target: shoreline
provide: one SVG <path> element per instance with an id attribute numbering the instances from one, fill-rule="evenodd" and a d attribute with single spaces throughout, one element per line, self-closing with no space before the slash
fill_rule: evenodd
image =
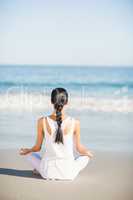
<path id="1" fill-rule="evenodd" d="M 86 168 L 82 171 L 80 173 L 74 181 L 53 181 L 45 180 L 38 176 L 32 175 L 32 167 L 26 161 L 24 157 L 19 155 L 19 149 L 0 149 L 0 188 L 3 188 L 0 192 L 0 199 L 5 200 L 23 200 L 27 199 L 34 200 L 41 200 L 44 198 L 48 200 L 50 199 L 67 200 L 65 199 L 87 200 L 89 199 L 94 200 L 119 200 L 117 199 L 126 200 L 133 200 L 132 180 L 133 176 L 132 172 L 133 164 L 133 158 L 132 153 L 128 152 L 113 152 L 95 151 L 94 157 L 88 164 Z M 42 154 L 42 151 L 39 153 Z"/>

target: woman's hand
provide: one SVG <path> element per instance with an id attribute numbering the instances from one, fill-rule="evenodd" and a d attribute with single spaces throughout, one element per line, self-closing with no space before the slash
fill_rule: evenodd
<path id="1" fill-rule="evenodd" d="M 21 148 L 19 152 L 20 155 L 25 155 L 32 152 L 31 149 L 27 148 Z"/>
<path id="2" fill-rule="evenodd" d="M 94 156 L 92 152 L 91 151 L 87 151 L 87 156 L 91 158 L 95 157 Z"/>

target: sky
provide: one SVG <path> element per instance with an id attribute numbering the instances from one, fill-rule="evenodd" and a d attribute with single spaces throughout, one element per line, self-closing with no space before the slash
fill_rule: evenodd
<path id="1" fill-rule="evenodd" d="M 41 64 L 48 65 L 46 64 L 55 65 L 86 65 L 90 66 L 94 65 L 99 66 L 133 66 L 133 0 L 91 0 L 46 0 L 48 1 L 42 0 L 0 0 L 0 64 Z"/>

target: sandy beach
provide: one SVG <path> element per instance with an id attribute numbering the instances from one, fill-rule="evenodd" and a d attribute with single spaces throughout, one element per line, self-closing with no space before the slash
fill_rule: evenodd
<path id="1" fill-rule="evenodd" d="M 95 200 L 119 200 L 117 199 L 126 200 L 133 200 L 132 180 L 133 176 L 132 170 L 133 164 L 133 157 L 131 153 L 105 152 L 95 152 L 95 157 L 88 165 L 79 175 L 74 181 L 57 181 L 45 180 L 40 177 L 42 176 L 33 175 L 31 166 L 26 161 L 24 157 L 18 154 L 18 149 L 8 149 L 4 150 L 0 150 L 0 200 L 28 200 L 26 199 L 34 200 L 40 200 L 44 199 L 49 200 L 54 199 L 63 200 L 67 199 L 72 200 L 74 199 L 79 200 L 83 199 L 84 200 L 92 199 Z"/>

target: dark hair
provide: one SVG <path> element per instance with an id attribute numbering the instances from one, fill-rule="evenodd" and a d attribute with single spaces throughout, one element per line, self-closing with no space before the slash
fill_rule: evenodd
<path id="1" fill-rule="evenodd" d="M 51 103 L 54 104 L 54 107 L 56 111 L 56 119 L 58 127 L 57 129 L 55 141 L 56 143 L 60 143 L 61 141 L 62 145 L 64 143 L 63 140 L 63 134 L 61 129 L 62 119 L 62 115 L 61 111 L 62 111 L 64 105 L 67 104 L 68 100 L 68 94 L 66 90 L 67 89 L 61 88 L 56 88 L 52 90 L 51 97 Z"/>

